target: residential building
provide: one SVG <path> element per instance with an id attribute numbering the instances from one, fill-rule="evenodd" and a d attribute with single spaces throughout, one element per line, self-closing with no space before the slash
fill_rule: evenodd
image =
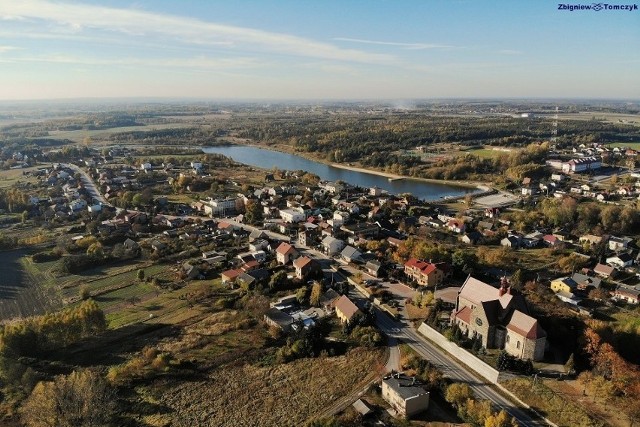
<path id="1" fill-rule="evenodd" d="M 340 255 L 343 260 L 349 263 L 357 262 L 361 262 L 362 253 L 358 250 L 355 248 L 351 246 L 347 246 L 341 251 Z"/>
<path id="2" fill-rule="evenodd" d="M 563 292 L 568 294 L 576 291 L 578 286 L 576 282 L 572 278 L 566 277 L 563 277 L 552 280 L 550 287 L 554 293 Z"/>
<path id="3" fill-rule="evenodd" d="M 625 268 L 633 265 L 634 259 L 630 254 L 626 253 L 622 253 L 615 256 L 609 257 L 606 258 L 606 264 L 619 268 Z"/>
<path id="4" fill-rule="evenodd" d="M 434 287 L 443 283 L 445 277 L 449 271 L 449 266 L 445 263 L 437 263 L 437 264 L 421 261 L 412 257 L 410 260 L 405 263 L 404 268 L 405 275 L 409 278 L 416 281 L 420 285 Z"/>
<path id="5" fill-rule="evenodd" d="M 577 284 L 577 289 L 580 291 L 588 291 L 590 288 L 599 289 L 601 285 L 602 280 L 598 277 L 594 277 L 579 273 L 574 273 L 572 277 L 573 281 Z"/>
<path id="6" fill-rule="evenodd" d="M 319 269 L 317 262 L 305 256 L 296 259 L 293 263 L 293 265 L 296 271 L 296 277 L 301 280 L 303 280 L 309 276 L 310 274 Z"/>
<path id="7" fill-rule="evenodd" d="M 614 276 L 616 272 L 616 271 L 615 267 L 599 263 L 594 267 L 593 271 L 599 276 L 603 278 L 609 278 Z"/>
<path id="8" fill-rule="evenodd" d="M 618 252 L 618 251 L 627 250 L 630 243 L 633 242 L 633 239 L 628 237 L 618 237 L 612 236 L 609 238 L 608 245 L 610 250 Z"/>
<path id="9" fill-rule="evenodd" d="M 636 304 L 640 303 L 640 290 L 633 288 L 622 286 L 618 286 L 614 292 L 612 298 L 618 301 L 623 301 L 632 304 Z"/>
<path id="10" fill-rule="evenodd" d="M 225 216 L 236 213 L 237 205 L 243 202 L 237 198 L 228 198 L 224 199 L 210 199 L 204 202 L 204 214 L 212 216 Z"/>
<path id="11" fill-rule="evenodd" d="M 285 265 L 289 263 L 292 259 L 298 257 L 298 252 L 293 246 L 286 242 L 282 242 L 276 250 L 276 258 L 278 263 Z"/>
<path id="12" fill-rule="evenodd" d="M 458 292 L 455 309 L 452 314 L 452 322 L 458 325 L 464 334 L 472 338 L 479 339 L 485 348 L 492 348 L 505 349 L 508 353 L 521 359 L 537 361 L 543 359 L 546 342 L 546 333 L 540 326 L 536 319 L 528 315 L 528 309 L 522 295 L 512 293 L 511 289 L 504 278 L 499 289 L 469 276 Z"/>
<path id="13" fill-rule="evenodd" d="M 410 418 L 428 409 L 429 403 L 429 394 L 415 379 L 415 377 L 410 378 L 400 373 L 383 378 L 381 388 L 382 396 L 392 407 L 396 412 L 399 417 L 403 417 Z"/>
<path id="14" fill-rule="evenodd" d="M 286 332 L 288 332 L 294 322 L 293 317 L 277 308 L 271 307 L 264 315 L 263 319 L 267 325 L 277 328 Z"/>
<path id="15" fill-rule="evenodd" d="M 325 253 L 329 255 L 334 255 L 340 252 L 346 245 L 344 241 L 335 238 L 331 236 L 326 236 L 322 241 L 322 245 Z"/>
<path id="16" fill-rule="evenodd" d="M 345 295 L 342 295 L 334 304 L 335 311 L 338 318 L 343 323 L 347 323 L 351 322 L 354 316 L 358 313 L 360 313 L 360 311 L 356 305 Z"/>
<path id="17" fill-rule="evenodd" d="M 297 223 L 305 221 L 306 217 L 304 210 L 300 209 L 290 208 L 292 209 L 280 209 L 280 216 L 284 222 L 289 223 Z"/>
<path id="18" fill-rule="evenodd" d="M 365 265 L 365 269 L 366 269 L 368 274 L 374 277 L 379 277 L 379 276 L 381 272 L 382 266 L 380 262 L 376 260 L 369 260 L 371 261 L 367 261 Z"/>

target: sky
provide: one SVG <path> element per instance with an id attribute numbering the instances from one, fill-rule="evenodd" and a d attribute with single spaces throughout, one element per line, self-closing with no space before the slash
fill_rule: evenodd
<path id="1" fill-rule="evenodd" d="M 640 99 L 640 10 L 558 10 L 559 4 L 546 0 L 517 0 L 499 1 L 467 0 L 143 0 L 62 1 L 42 0 L 0 0 L 0 100 L 128 97 L 187 98 L 219 100 L 274 99 L 303 100 L 391 100 L 445 98 L 571 98 Z M 571 4 L 592 5 L 574 0 Z"/>

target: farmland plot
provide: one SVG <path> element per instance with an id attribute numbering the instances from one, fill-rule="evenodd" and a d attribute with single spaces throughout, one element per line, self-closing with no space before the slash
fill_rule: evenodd
<path id="1" fill-rule="evenodd" d="M 33 268 L 25 269 L 23 261 L 27 254 L 25 250 L 0 252 L 0 320 L 5 320 L 13 318 L 43 314 L 61 307 L 61 303 L 56 290 L 45 285 L 49 282 L 38 270 Z"/>

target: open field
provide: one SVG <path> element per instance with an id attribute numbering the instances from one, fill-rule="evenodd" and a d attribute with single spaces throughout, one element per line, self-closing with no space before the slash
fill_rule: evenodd
<path id="1" fill-rule="evenodd" d="M 559 114 L 558 119 L 561 120 L 590 120 L 594 119 L 614 123 L 622 123 L 640 126 L 640 115 L 616 113 L 590 112 L 581 112 L 583 113 L 567 114 Z M 553 116 L 546 116 L 550 118 Z"/>
<path id="2" fill-rule="evenodd" d="M 29 171 L 33 171 L 43 166 L 35 166 L 28 168 L 14 169 L 4 170 L 0 171 L 0 188 L 8 188 L 13 186 L 19 182 L 25 183 L 29 182 L 33 183 L 38 182 L 36 178 L 29 176 L 24 176 L 24 172 Z"/>
<path id="3" fill-rule="evenodd" d="M 25 269 L 22 260 L 28 253 L 24 250 L 0 252 L 0 321 L 15 317 L 42 314 L 61 307 L 61 302 L 55 289 L 50 288 L 47 281 L 43 281 L 43 276 L 37 270 L 29 268 Z"/>
<path id="4" fill-rule="evenodd" d="M 623 147 L 632 149 L 636 150 L 640 150 L 640 142 L 618 142 L 614 143 L 608 144 L 606 145 L 611 148 L 619 147 Z"/>
<path id="5" fill-rule="evenodd" d="M 475 149 L 463 150 L 459 152 L 459 155 L 470 154 L 477 156 L 481 158 L 497 158 L 501 156 L 505 156 L 517 151 L 518 150 L 512 149 L 514 150 L 504 149 L 503 150 L 497 149 L 484 148 L 480 149 Z"/>
<path id="6" fill-rule="evenodd" d="M 252 365 L 231 366 L 214 371 L 205 380 L 179 384 L 165 384 L 167 388 L 159 399 L 172 411 L 164 415 L 171 425 L 178 426 L 206 425 L 211 426 L 251 426 L 259 419 L 262 426 L 293 426 L 302 425 L 338 397 L 348 393 L 373 371 L 382 365 L 383 352 L 379 350 L 356 349 L 342 356 L 298 360 L 290 363 L 263 367 Z"/>
<path id="7" fill-rule="evenodd" d="M 175 123 L 156 124 L 144 126 L 128 126 L 111 128 L 107 129 L 91 130 L 49 131 L 49 137 L 59 139 L 68 139 L 77 142 L 81 142 L 87 137 L 95 140 L 99 140 L 103 137 L 113 134 L 126 132 L 137 131 L 145 132 L 150 131 L 167 129 L 184 128 L 189 128 L 194 127 L 194 123 L 188 123 L 179 122 Z"/>

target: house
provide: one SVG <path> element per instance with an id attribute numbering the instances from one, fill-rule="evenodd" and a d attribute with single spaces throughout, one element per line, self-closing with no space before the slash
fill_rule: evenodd
<path id="1" fill-rule="evenodd" d="M 200 274 L 200 269 L 196 266 L 193 265 L 188 262 L 185 262 L 182 266 L 182 270 L 184 274 L 184 277 L 188 279 L 193 279 L 199 276 Z"/>
<path id="2" fill-rule="evenodd" d="M 603 238 L 604 237 L 588 234 L 580 237 L 579 240 L 580 243 L 587 243 L 590 245 L 596 245 L 602 242 Z"/>
<path id="3" fill-rule="evenodd" d="M 616 271 L 615 267 L 599 263 L 594 267 L 593 271 L 598 275 L 603 278 L 609 278 L 614 276 L 616 272 Z"/>
<path id="4" fill-rule="evenodd" d="M 361 417 L 365 417 L 371 413 L 372 413 L 372 409 L 361 399 L 357 399 L 352 405 L 353 408 L 359 413 Z"/>
<path id="5" fill-rule="evenodd" d="M 522 295 L 512 293 L 511 288 L 504 278 L 499 289 L 469 276 L 458 292 L 455 309 L 452 313 L 451 319 L 452 323 L 457 324 L 465 335 L 479 340 L 484 348 L 492 348 L 503 349 L 513 356 L 526 360 L 537 361 L 543 359 L 546 343 L 546 333 L 540 326 L 536 319 L 528 315 L 528 309 Z"/>
<path id="6" fill-rule="evenodd" d="M 380 262 L 376 260 L 371 260 L 366 262 L 365 267 L 366 270 L 368 274 L 374 277 L 379 277 L 381 272 L 382 266 Z"/>
<path id="7" fill-rule="evenodd" d="M 277 308 L 273 307 L 268 309 L 263 318 L 263 319 L 267 325 L 277 328 L 285 332 L 289 331 L 294 321 L 293 317 Z"/>
<path id="8" fill-rule="evenodd" d="M 404 264 L 404 272 L 407 277 L 415 281 L 420 285 L 434 287 L 443 283 L 445 277 L 449 271 L 449 266 L 445 263 L 437 263 L 437 264 L 421 261 L 415 258 L 412 258 Z"/>
<path id="9" fill-rule="evenodd" d="M 640 290 L 623 286 L 618 286 L 614 292 L 612 298 L 617 301 L 623 301 L 632 304 L 636 304 L 640 303 Z"/>
<path id="10" fill-rule="evenodd" d="M 621 237 L 611 236 L 608 242 L 608 246 L 610 250 L 618 252 L 618 251 L 627 250 L 628 246 L 634 240 L 628 237 Z"/>
<path id="11" fill-rule="evenodd" d="M 606 257 L 606 264 L 616 267 L 621 268 L 625 268 L 633 265 L 634 259 L 630 254 L 626 253 L 622 253 L 612 257 Z"/>
<path id="12" fill-rule="evenodd" d="M 480 239 L 482 238 L 482 234 L 476 231 L 471 231 L 473 232 L 468 232 L 464 234 L 464 235 L 461 239 L 462 242 L 468 244 L 473 245 L 477 244 Z"/>
<path id="13" fill-rule="evenodd" d="M 485 216 L 489 218 L 496 218 L 500 213 L 500 209 L 496 207 L 492 207 L 490 208 L 486 208 L 485 211 Z"/>
<path id="14" fill-rule="evenodd" d="M 316 261 L 309 258 L 305 256 L 296 259 L 293 263 L 293 265 L 296 271 L 296 277 L 301 280 L 303 280 L 307 277 L 312 273 L 319 270 L 319 267 Z"/>
<path id="15" fill-rule="evenodd" d="M 548 234 L 544 235 L 542 239 L 545 245 L 549 247 L 556 247 L 556 248 L 564 246 L 564 244 L 556 235 Z"/>
<path id="16" fill-rule="evenodd" d="M 465 224 L 463 220 L 455 218 L 453 218 L 448 221 L 446 225 L 446 228 L 454 232 L 459 234 L 464 233 L 465 229 Z"/>
<path id="17" fill-rule="evenodd" d="M 576 291 L 578 286 L 576 282 L 571 278 L 567 277 L 563 277 L 552 280 L 550 286 L 551 290 L 555 293 L 562 292 L 568 294 L 572 293 Z"/>
<path id="18" fill-rule="evenodd" d="M 284 209 L 279 211 L 280 216 L 285 223 L 297 223 L 305 221 L 306 217 L 304 211 L 300 209 L 301 210 L 295 209 Z"/>
<path id="19" fill-rule="evenodd" d="M 343 260 L 349 263 L 357 262 L 361 262 L 362 253 L 355 248 L 351 246 L 347 246 L 341 251 L 340 255 Z"/>
<path id="20" fill-rule="evenodd" d="M 145 162 L 140 165 L 140 170 L 147 172 L 152 170 L 152 166 L 151 163 Z"/>
<path id="21" fill-rule="evenodd" d="M 404 417 L 409 418 L 428 409 L 429 403 L 429 393 L 415 380 L 415 376 L 410 378 L 401 373 L 399 373 L 383 378 L 381 388 L 382 396 L 391 406 L 396 412 L 399 417 Z"/>
<path id="22" fill-rule="evenodd" d="M 276 258 L 278 263 L 285 265 L 289 263 L 291 259 L 298 257 L 298 252 L 293 246 L 286 242 L 282 242 L 276 250 Z"/>
<path id="23" fill-rule="evenodd" d="M 331 236 L 326 236 L 322 241 L 322 245 L 325 253 L 329 255 L 334 255 L 340 252 L 346 245 L 344 241 L 335 238 Z"/>
<path id="24" fill-rule="evenodd" d="M 571 278 L 577 285 L 577 289 L 580 291 L 586 291 L 590 289 L 590 288 L 599 289 L 601 285 L 602 280 L 600 278 L 594 277 L 579 273 L 574 273 Z"/>
<path id="25" fill-rule="evenodd" d="M 166 249 L 167 245 L 157 240 L 153 240 L 151 243 L 151 248 L 156 252 L 160 252 Z"/>
<path id="26" fill-rule="evenodd" d="M 239 269 L 230 269 L 232 270 L 228 270 L 221 273 L 221 278 L 222 284 L 227 284 L 227 283 L 231 284 L 235 283 L 235 282 L 238 277 L 243 271 Z"/>
<path id="27" fill-rule="evenodd" d="M 504 238 L 500 241 L 500 245 L 506 247 L 517 249 L 521 246 L 521 240 L 520 236 L 515 235 L 511 235 L 509 236 Z"/>
<path id="28" fill-rule="evenodd" d="M 341 297 L 336 291 L 332 289 L 328 289 L 327 291 L 323 293 L 319 300 L 319 304 L 327 313 L 333 311 L 336 301 Z"/>
<path id="29" fill-rule="evenodd" d="M 350 323 L 356 314 L 360 313 L 360 311 L 356 305 L 345 295 L 342 295 L 334 304 L 335 311 L 338 318 L 343 323 Z"/>

